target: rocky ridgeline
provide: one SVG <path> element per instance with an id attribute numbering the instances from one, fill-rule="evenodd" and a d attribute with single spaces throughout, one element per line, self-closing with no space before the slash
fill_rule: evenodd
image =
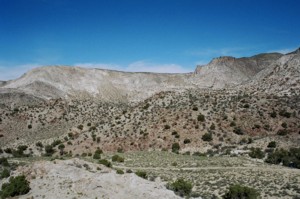
<path id="1" fill-rule="evenodd" d="M 1 101 L 5 104 L 23 100 L 27 96 L 42 100 L 55 99 L 59 98 L 66 99 L 80 99 L 93 98 L 100 101 L 129 103 L 127 102 L 140 102 L 150 97 L 156 93 L 164 91 L 182 91 L 188 89 L 200 89 L 207 88 L 214 89 L 233 88 L 237 86 L 246 85 L 252 81 L 258 82 L 262 80 L 266 82 L 264 87 L 268 87 L 267 79 L 285 78 L 285 71 L 282 72 L 275 77 L 276 74 L 270 69 L 276 64 L 280 67 L 287 66 L 284 70 L 289 71 L 289 67 L 295 68 L 296 71 L 291 70 L 289 77 L 290 81 L 299 76 L 299 55 L 298 50 L 288 55 L 284 55 L 277 53 L 261 54 L 245 58 L 223 57 L 213 59 L 209 64 L 197 67 L 194 73 L 180 74 L 133 73 L 116 71 L 101 69 L 97 69 L 62 66 L 50 66 L 37 68 L 30 71 L 18 79 L 5 82 L 0 82 L 0 95 Z M 278 84 L 275 85 L 277 91 L 290 89 L 287 87 L 282 87 Z M 254 83 L 250 86 L 257 86 Z M 295 64 L 287 64 L 292 62 Z M 15 95 L 7 95 L 13 93 Z"/>

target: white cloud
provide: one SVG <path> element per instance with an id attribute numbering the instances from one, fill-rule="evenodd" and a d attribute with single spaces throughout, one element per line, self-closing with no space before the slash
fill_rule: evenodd
<path id="1" fill-rule="evenodd" d="M 0 80 L 5 80 L 3 81 L 15 79 L 19 77 L 25 73 L 32 69 L 41 66 L 38 64 L 35 63 L 31 64 L 27 64 L 11 66 L 5 66 L 1 65 L 0 68 Z"/>

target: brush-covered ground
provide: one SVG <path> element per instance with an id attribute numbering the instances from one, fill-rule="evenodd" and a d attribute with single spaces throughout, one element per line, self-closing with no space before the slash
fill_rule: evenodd
<path id="1" fill-rule="evenodd" d="M 97 193 L 93 192 L 93 187 L 86 186 L 91 189 L 91 193 L 86 193 L 78 187 L 82 181 L 93 181 L 93 185 L 90 185 L 96 187 L 97 183 L 93 179 L 93 175 L 104 179 L 113 186 L 116 181 L 112 181 L 108 178 L 120 178 L 126 184 L 118 183 L 121 192 L 116 191 L 116 197 L 126 193 L 125 187 L 129 193 L 137 195 L 142 194 L 137 191 L 131 190 L 129 184 L 140 190 L 144 187 L 150 192 L 155 191 L 152 186 L 160 186 L 161 193 L 166 194 L 170 197 L 170 193 L 166 192 L 163 186 L 170 182 L 174 182 L 177 178 L 182 178 L 192 183 L 193 187 L 190 197 L 213 198 L 221 198 L 228 190 L 229 186 L 237 184 L 253 188 L 257 190 L 261 198 L 299 198 L 300 194 L 300 170 L 277 165 L 271 165 L 257 159 L 253 159 L 246 156 L 229 156 L 207 157 L 196 155 L 186 155 L 169 152 L 159 151 L 142 151 L 138 152 L 112 153 L 101 154 L 101 159 L 107 159 L 111 164 L 112 171 L 99 163 L 99 159 L 93 159 L 93 156 L 80 157 L 76 159 L 67 156 L 59 157 L 67 160 L 55 160 L 55 158 L 43 157 L 15 158 L 9 159 L 9 162 L 17 163 L 21 166 L 16 169 L 19 173 L 25 174 L 32 181 L 33 191 L 28 195 L 50 198 L 46 194 L 36 190 L 47 190 L 49 186 L 66 187 L 66 190 L 59 188 L 57 194 L 63 194 L 68 198 L 75 196 L 78 198 L 85 198 L 86 194 L 96 197 Z M 145 171 L 147 175 L 146 180 L 156 182 L 149 187 L 145 181 L 136 179 L 131 172 L 136 172 L 138 171 Z M 126 175 L 123 177 L 113 176 L 113 170 L 122 170 Z M 112 160 L 115 155 L 124 158 L 122 161 Z M 69 175 L 73 167 L 76 171 L 76 175 Z M 109 198 L 109 191 L 101 192 Z M 69 171 L 63 174 L 62 168 Z M 74 179 L 80 175 L 82 179 Z M 104 172 L 108 177 L 103 177 Z M 41 185 L 39 181 L 44 182 Z M 135 181 L 139 181 L 138 185 Z M 153 198 L 150 194 L 149 198 Z"/>
<path id="2" fill-rule="evenodd" d="M 172 181 L 181 177 L 192 182 L 194 186 L 193 191 L 193 195 L 199 195 L 203 198 L 221 197 L 227 190 L 230 185 L 239 184 L 254 188 L 259 191 L 262 198 L 295 198 L 300 196 L 300 169 L 291 169 L 286 167 L 267 164 L 259 160 L 246 157 L 232 157 L 228 156 L 212 157 L 208 157 L 176 154 L 168 152 L 163 152 L 153 151 L 151 152 L 134 152 L 121 154 L 125 159 L 124 163 L 119 163 L 114 166 L 117 168 L 147 171 L 149 175 L 149 179 L 155 179 L 155 177 L 159 177 L 165 181 Z"/>
<path id="3" fill-rule="evenodd" d="M 169 182 L 181 177 L 192 182 L 194 186 L 192 196 L 200 196 L 204 198 L 221 197 L 231 184 L 239 184 L 255 188 L 260 192 L 262 198 L 299 198 L 300 170 L 278 165 L 282 164 L 286 166 L 300 168 L 300 154 L 297 150 L 289 151 L 292 147 L 300 147 L 300 96 L 292 92 L 288 95 L 267 94 L 256 89 L 228 90 L 188 90 L 180 92 L 161 92 L 144 101 L 133 104 L 117 104 L 101 102 L 91 100 L 51 100 L 37 106 L 21 105 L 0 105 L 0 157 L 19 157 L 30 156 L 29 160 L 43 156 L 79 158 L 98 163 L 98 159 L 92 159 L 97 149 L 101 149 L 105 154 L 100 157 L 111 160 L 111 154 L 121 151 L 125 159 L 124 163 L 113 162 L 113 166 L 123 170 L 146 171 L 150 180 L 160 177 L 164 182 Z M 268 164 L 264 161 L 272 163 L 277 165 Z"/>

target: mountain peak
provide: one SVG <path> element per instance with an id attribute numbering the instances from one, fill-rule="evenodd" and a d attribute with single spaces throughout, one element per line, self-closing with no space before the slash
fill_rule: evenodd
<path id="1" fill-rule="evenodd" d="M 211 63 L 216 64 L 220 64 L 229 62 L 233 62 L 237 59 L 235 57 L 229 56 L 219 56 L 221 57 L 214 58 L 211 62 Z"/>
<path id="2" fill-rule="evenodd" d="M 300 46 L 299 48 L 294 51 L 293 51 L 289 53 L 286 54 L 288 55 L 292 54 L 296 54 L 300 53 Z"/>

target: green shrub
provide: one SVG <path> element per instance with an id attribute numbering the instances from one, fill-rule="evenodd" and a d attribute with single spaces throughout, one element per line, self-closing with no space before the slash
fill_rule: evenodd
<path id="1" fill-rule="evenodd" d="M 275 149 L 277 150 L 270 154 L 269 154 L 265 162 L 272 164 L 278 164 L 282 163 L 285 166 L 296 168 L 300 169 L 300 148 L 290 148 L 289 151 L 284 149 Z"/>
<path id="2" fill-rule="evenodd" d="M 286 129 L 280 129 L 279 131 L 278 129 L 277 135 L 284 136 L 288 134 L 288 130 Z"/>
<path id="3" fill-rule="evenodd" d="M 7 148 L 3 150 L 5 151 L 3 152 L 10 154 L 12 153 L 12 149 L 11 148 Z"/>
<path id="4" fill-rule="evenodd" d="M 52 156 L 55 151 L 56 150 L 54 150 L 52 145 L 46 145 L 45 148 L 45 153 L 46 151 L 45 156 Z"/>
<path id="5" fill-rule="evenodd" d="M 167 188 L 174 191 L 177 194 L 183 197 L 184 196 L 189 196 L 192 190 L 193 186 L 190 182 L 186 181 L 182 178 L 177 179 L 175 182 L 172 183 L 168 183 L 167 185 Z"/>
<path id="6" fill-rule="evenodd" d="M 204 141 L 207 141 L 208 142 L 213 140 L 212 134 L 210 133 L 205 133 L 202 137 L 203 142 Z"/>
<path id="7" fill-rule="evenodd" d="M 6 178 L 10 176 L 10 171 L 9 170 L 5 168 L 0 174 L 0 179 Z"/>
<path id="8" fill-rule="evenodd" d="M 269 115 L 273 118 L 276 118 L 277 114 L 274 110 L 273 113 L 272 111 Z"/>
<path id="9" fill-rule="evenodd" d="M 198 107 L 195 107 L 195 106 L 191 109 L 194 111 L 198 111 Z"/>
<path id="10" fill-rule="evenodd" d="M 142 178 L 147 179 L 148 177 L 147 173 L 144 171 L 139 171 L 141 170 L 137 171 L 136 170 L 135 174 L 140 177 Z"/>
<path id="11" fill-rule="evenodd" d="M 81 124 L 76 127 L 80 130 L 83 130 L 83 125 Z"/>
<path id="12" fill-rule="evenodd" d="M 2 184 L 2 189 L 0 193 L 1 198 L 5 198 L 12 197 L 20 195 L 23 195 L 29 192 L 30 190 L 29 182 L 26 179 L 24 175 L 21 176 L 11 177 L 8 183 L 6 183 Z"/>
<path id="13" fill-rule="evenodd" d="M 239 135 L 243 135 L 244 133 L 240 127 L 235 127 L 233 131 L 235 134 Z"/>
<path id="14" fill-rule="evenodd" d="M 179 153 L 180 147 L 179 143 L 173 143 L 172 146 L 172 152 L 175 153 Z"/>
<path id="15" fill-rule="evenodd" d="M 97 151 L 96 149 L 95 153 L 102 154 L 103 152 L 101 149 L 97 148 Z"/>
<path id="16" fill-rule="evenodd" d="M 230 186 L 228 191 L 224 196 L 223 198 L 226 199 L 255 199 L 259 198 L 259 193 L 254 189 L 249 187 L 243 186 L 236 184 L 238 185 L 234 185 Z"/>
<path id="17" fill-rule="evenodd" d="M 124 158 L 118 155 L 114 155 L 113 157 L 112 155 L 112 161 L 115 162 L 124 162 Z"/>
<path id="18" fill-rule="evenodd" d="M 107 167 L 112 167 L 112 166 L 111 162 L 105 159 L 100 159 L 99 162 L 99 164 L 105 165 Z"/>
<path id="19" fill-rule="evenodd" d="M 12 154 L 13 156 L 18 158 L 19 157 L 27 157 L 30 155 L 24 154 L 24 151 L 29 147 L 25 145 L 21 145 L 17 147 L 17 150 L 12 150 Z"/>
<path id="20" fill-rule="evenodd" d="M 210 130 L 215 130 L 215 124 L 213 122 L 210 127 Z"/>
<path id="21" fill-rule="evenodd" d="M 36 145 L 38 147 L 43 148 L 43 144 L 41 142 L 37 142 Z"/>
<path id="22" fill-rule="evenodd" d="M 270 143 L 266 146 L 269 148 L 276 148 L 276 142 L 274 141 L 273 141 L 269 142 Z"/>
<path id="23" fill-rule="evenodd" d="M 249 108 L 251 106 L 248 104 L 244 104 L 243 108 Z"/>
<path id="24" fill-rule="evenodd" d="M 101 159 L 101 155 L 98 153 L 94 153 L 93 158 L 94 159 Z"/>
<path id="25" fill-rule="evenodd" d="M 170 125 L 166 125 L 168 124 L 164 125 L 164 128 L 165 130 L 170 129 Z"/>
<path id="26" fill-rule="evenodd" d="M 54 140 L 51 145 L 53 147 L 54 147 L 62 143 L 62 141 L 60 140 Z"/>
<path id="27" fill-rule="evenodd" d="M 251 148 L 251 150 L 249 154 L 250 157 L 252 158 L 256 158 L 260 159 L 264 158 L 265 155 L 263 151 L 259 148 Z"/>
<path id="28" fill-rule="evenodd" d="M 280 125 L 284 128 L 287 128 L 287 124 L 288 123 L 284 122 Z"/>
<path id="29" fill-rule="evenodd" d="M 203 122 L 205 121 L 205 116 L 203 114 L 199 114 L 197 118 L 198 121 Z"/>
<path id="30" fill-rule="evenodd" d="M 191 142 L 191 140 L 189 139 L 184 139 L 184 144 L 192 143 Z"/>
<path id="31" fill-rule="evenodd" d="M 0 159 L 0 165 L 7 167 L 9 166 L 9 164 L 7 158 L 3 157 L 1 158 Z"/>
<path id="32" fill-rule="evenodd" d="M 124 174 L 124 171 L 120 169 L 117 169 L 116 173 L 119 174 Z"/>
<path id="33" fill-rule="evenodd" d="M 291 117 L 291 113 L 285 110 L 281 110 L 279 113 L 279 115 L 284 117 L 289 118 Z"/>
<path id="34" fill-rule="evenodd" d="M 236 124 L 233 120 L 230 124 L 230 127 L 232 127 L 236 126 Z"/>

